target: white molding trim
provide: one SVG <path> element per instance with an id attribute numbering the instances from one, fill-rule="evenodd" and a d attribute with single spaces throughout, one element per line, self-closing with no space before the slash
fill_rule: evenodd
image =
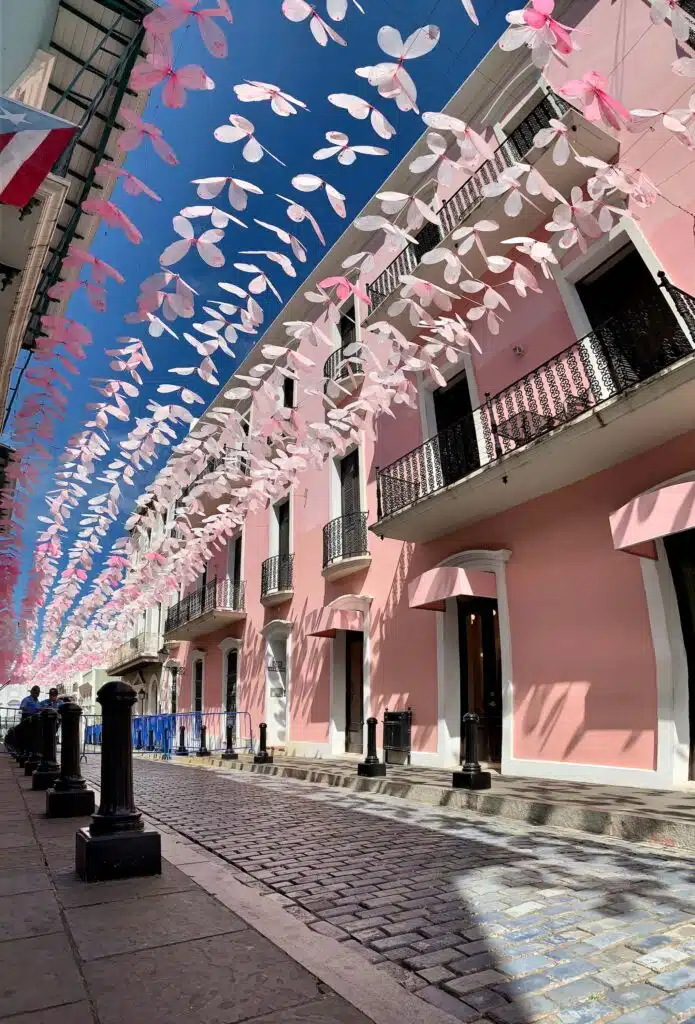
<path id="1" fill-rule="evenodd" d="M 262 628 L 261 632 L 265 639 L 268 639 L 276 633 L 280 634 L 289 635 L 293 627 L 294 623 L 290 620 L 274 619 L 269 622 Z"/>
<path id="2" fill-rule="evenodd" d="M 229 637 L 224 639 L 216 646 L 225 654 L 230 650 L 235 648 L 239 651 L 241 651 L 243 647 L 243 639 Z"/>
<path id="3" fill-rule="evenodd" d="M 317 768 L 322 771 L 321 759 L 330 758 L 333 756 L 330 744 L 313 741 L 291 741 L 288 745 L 288 756 L 307 758 L 315 758 L 317 761 Z"/>
<path id="4" fill-rule="evenodd" d="M 537 761 L 511 757 L 503 767 L 502 773 L 525 778 L 542 778 L 560 781 L 589 783 L 593 784 L 643 788 L 660 788 L 659 780 L 657 772 L 644 769 L 631 769 L 612 766 L 587 764 L 571 762 Z"/>
<path id="5" fill-rule="evenodd" d="M 285 650 L 285 719 L 284 726 L 285 736 L 283 740 L 275 739 L 271 733 L 268 739 L 269 746 L 281 746 L 286 747 L 290 740 L 291 700 L 291 686 L 292 634 L 293 621 L 276 619 L 268 623 L 262 630 L 262 634 L 265 640 L 264 661 L 263 667 L 264 677 L 264 720 L 270 729 L 270 677 L 268 669 L 268 657 L 270 653 L 274 658 L 273 645 L 275 641 L 284 642 Z"/>

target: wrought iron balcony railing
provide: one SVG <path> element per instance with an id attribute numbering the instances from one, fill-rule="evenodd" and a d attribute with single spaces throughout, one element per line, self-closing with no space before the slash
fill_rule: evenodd
<path id="1" fill-rule="evenodd" d="M 146 660 L 154 660 L 159 657 L 160 639 L 158 635 L 154 633 L 144 632 L 126 641 L 112 651 L 107 668 L 109 672 L 115 671 L 120 667 L 139 658 Z"/>
<path id="2" fill-rule="evenodd" d="M 323 568 L 325 569 L 338 560 L 368 555 L 368 545 L 367 512 L 358 512 L 335 518 L 325 525 L 323 529 Z"/>
<path id="3" fill-rule="evenodd" d="M 243 612 L 245 608 L 245 583 L 227 577 L 220 579 L 216 578 L 194 592 L 184 597 L 167 611 L 165 633 L 180 628 L 206 613 L 216 611 L 226 611 Z"/>
<path id="4" fill-rule="evenodd" d="M 330 382 L 341 382 L 363 372 L 362 360 L 358 357 L 353 355 L 345 357 L 345 347 L 341 346 L 332 353 L 326 361 L 324 365 L 323 374 L 325 379 L 324 386 L 324 392 L 328 389 Z"/>
<path id="5" fill-rule="evenodd" d="M 575 419 L 587 411 L 644 382 L 684 358 L 695 354 L 695 299 L 670 283 L 662 272 L 662 282 L 691 338 L 686 333 L 659 294 L 637 295 L 598 328 L 496 394 L 487 396 L 483 405 L 377 473 L 377 519 L 386 518 L 474 472 L 481 467 L 539 439 L 552 430 Z"/>
<path id="6" fill-rule="evenodd" d="M 471 215 L 484 199 L 482 189 L 484 185 L 494 182 L 500 173 L 523 158 L 533 146 L 533 140 L 538 131 L 548 126 L 551 118 L 561 118 L 570 107 L 560 96 L 549 92 L 543 98 L 499 146 L 491 159 L 482 164 L 444 204 L 439 212 L 441 227 L 441 237 L 445 237 Z M 412 274 L 420 262 L 420 248 L 418 244 L 409 243 L 366 289 L 371 301 L 370 312 L 374 311 L 400 285 L 402 275 Z"/>
<path id="7" fill-rule="evenodd" d="M 265 560 L 262 564 L 261 593 L 262 598 L 277 592 L 291 591 L 293 587 L 293 554 L 288 555 L 274 556 Z"/>

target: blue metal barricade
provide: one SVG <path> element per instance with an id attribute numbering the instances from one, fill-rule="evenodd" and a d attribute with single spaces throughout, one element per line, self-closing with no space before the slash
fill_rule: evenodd
<path id="1" fill-rule="evenodd" d="M 204 711 L 172 714 L 136 715 L 132 721 L 132 738 L 133 748 L 136 753 L 158 756 L 167 760 L 176 754 L 195 754 L 201 749 L 202 729 L 205 728 L 205 749 L 211 754 L 219 754 L 226 749 L 228 724 L 232 727 L 232 737 L 235 750 L 253 752 L 254 748 L 251 718 L 249 712 Z"/>

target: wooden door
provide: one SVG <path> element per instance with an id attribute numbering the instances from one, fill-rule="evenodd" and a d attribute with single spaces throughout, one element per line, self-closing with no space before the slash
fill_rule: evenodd
<path id="1" fill-rule="evenodd" d="M 363 750 L 363 663 L 364 645 L 363 634 L 359 632 L 346 632 L 345 637 L 346 648 L 345 667 L 346 702 L 346 752 L 362 754 Z"/>
<path id="2" fill-rule="evenodd" d="M 451 484 L 462 478 L 480 465 L 478 448 L 473 419 L 469 388 L 465 373 L 458 376 L 445 387 L 434 392 L 434 401 L 437 430 L 437 442 L 439 461 L 444 484 Z"/>
<path id="3" fill-rule="evenodd" d="M 468 711 L 478 713 L 480 720 L 478 758 L 489 763 L 500 763 L 502 744 L 502 708 L 501 659 L 496 599 L 475 598 L 458 600 L 461 703 L 461 717 Z"/>
<path id="4" fill-rule="evenodd" d="M 695 530 L 688 530 L 663 538 L 675 588 L 687 661 L 689 698 L 689 718 L 690 748 L 689 779 L 695 779 Z"/>

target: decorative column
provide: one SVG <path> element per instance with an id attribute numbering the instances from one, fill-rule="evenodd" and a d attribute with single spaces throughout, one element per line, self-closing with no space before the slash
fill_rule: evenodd
<path id="1" fill-rule="evenodd" d="M 386 765 L 378 761 L 376 738 L 377 719 L 370 716 L 367 720 L 367 754 L 365 760 L 359 763 L 357 767 L 358 776 L 374 778 L 386 776 Z"/>
<path id="2" fill-rule="evenodd" d="M 41 761 L 32 775 L 32 790 L 48 790 L 56 780 L 59 774 L 59 767 L 57 761 L 57 739 L 58 713 L 56 709 L 48 707 L 41 710 L 38 717 L 40 721 L 39 725 L 41 738 Z"/>
<path id="3" fill-rule="evenodd" d="M 273 755 L 268 753 L 267 746 L 267 723 L 260 723 L 259 728 L 259 751 L 254 757 L 254 763 L 259 764 L 269 764 L 273 763 Z"/>
<path id="4" fill-rule="evenodd" d="M 46 794 L 46 813 L 48 817 L 68 817 L 87 816 L 93 814 L 95 809 L 95 796 L 93 791 L 88 789 L 80 769 L 80 718 L 83 710 L 78 704 L 65 702 L 59 708 L 61 724 L 61 756 L 60 773 L 53 786 Z"/>
<path id="5" fill-rule="evenodd" d="M 472 790 L 483 790 L 491 788 L 491 774 L 482 770 L 478 761 L 477 752 L 479 717 L 476 713 L 468 712 L 463 716 L 462 723 L 464 761 L 461 766 L 461 770 L 453 773 L 452 782 L 454 788 L 460 788 Z"/>
<path id="6" fill-rule="evenodd" d="M 76 871 L 84 881 L 97 881 L 161 873 L 161 845 L 159 832 L 145 830 L 142 818 L 134 804 L 131 713 L 137 697 L 133 687 L 121 680 L 106 682 L 96 696 L 102 708 L 101 787 L 100 805 L 89 826 L 78 830 L 76 837 Z"/>

